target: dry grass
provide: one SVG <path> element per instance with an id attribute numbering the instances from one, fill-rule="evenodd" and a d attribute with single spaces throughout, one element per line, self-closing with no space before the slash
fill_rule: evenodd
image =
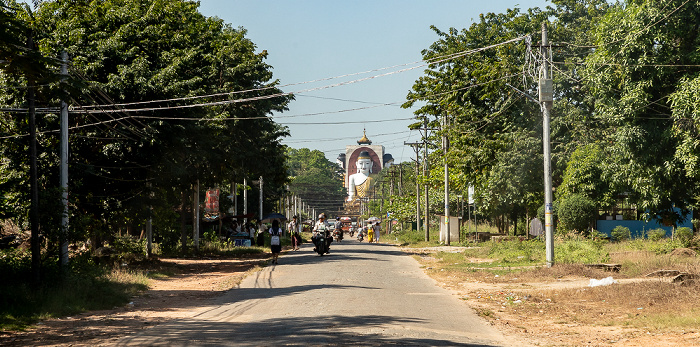
<path id="1" fill-rule="evenodd" d="M 682 255 L 667 254 L 659 255 L 649 251 L 624 251 L 611 253 L 610 252 L 611 262 L 621 264 L 623 273 L 630 277 L 640 277 L 660 269 L 671 269 L 691 273 L 700 274 L 700 257 L 687 255 L 683 252 L 675 252 Z"/>
<path id="2" fill-rule="evenodd" d="M 457 291 L 481 316 L 507 328 L 540 340 L 542 345 L 596 345 L 614 343 L 625 346 L 638 346 L 650 344 L 648 339 L 658 339 L 667 345 L 697 346 L 693 338 L 700 335 L 700 281 L 681 283 L 671 283 L 670 279 L 645 277 L 650 273 L 659 270 L 675 270 L 700 276 L 700 258 L 691 250 L 679 250 L 666 254 L 630 248 L 617 244 L 611 246 L 610 263 L 622 264 L 620 273 L 608 272 L 578 264 L 557 264 L 550 268 L 543 266 L 513 266 L 489 259 L 483 262 L 478 251 L 473 250 L 464 254 L 450 255 L 441 253 L 425 254 L 416 257 L 425 267 L 429 275 L 437 280 L 439 284 Z M 589 279 L 601 279 L 609 276 L 621 282 L 610 286 L 588 287 Z"/>

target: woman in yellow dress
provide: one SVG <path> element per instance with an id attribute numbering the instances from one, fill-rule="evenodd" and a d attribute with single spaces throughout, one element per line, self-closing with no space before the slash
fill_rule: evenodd
<path id="1" fill-rule="evenodd" d="M 371 243 L 374 241 L 374 226 L 370 223 L 369 227 L 368 228 L 368 242 Z"/>

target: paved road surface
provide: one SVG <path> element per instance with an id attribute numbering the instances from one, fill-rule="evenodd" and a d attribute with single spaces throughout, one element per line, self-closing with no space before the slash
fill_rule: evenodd
<path id="1" fill-rule="evenodd" d="M 191 317 L 160 325 L 117 341 L 118 346 L 184 346 L 189 345 L 212 346 L 270 346 L 277 345 L 300 346 L 392 345 L 403 346 L 499 346 L 510 345 L 499 332 L 481 320 L 452 293 L 435 285 L 434 281 L 425 275 L 415 260 L 390 245 L 360 243 L 346 238 L 342 243 L 334 243 L 329 254 L 321 257 L 312 252 L 312 245 L 306 244 L 300 251 L 281 256 L 278 265 L 271 265 L 245 279 L 238 288 L 230 290 L 213 304 L 196 311 Z"/>

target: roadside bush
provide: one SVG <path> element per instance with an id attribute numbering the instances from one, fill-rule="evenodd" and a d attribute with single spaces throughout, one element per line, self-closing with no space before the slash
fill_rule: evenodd
<path id="1" fill-rule="evenodd" d="M 616 241 L 622 241 L 629 240 L 631 237 L 631 233 L 629 228 L 622 226 L 617 226 L 612 230 L 611 235 L 611 237 Z"/>
<path id="2" fill-rule="evenodd" d="M 687 247 L 691 245 L 690 244 L 693 238 L 693 230 L 687 227 L 682 227 L 680 228 L 679 228 L 675 231 L 674 238 L 678 240 L 683 246 L 683 247 Z"/>
<path id="3" fill-rule="evenodd" d="M 588 197 L 578 194 L 574 194 L 566 197 L 559 202 L 557 216 L 558 216 L 559 226 L 564 230 L 570 230 L 585 231 L 589 229 L 591 222 L 596 211 L 595 203 Z"/>
<path id="4" fill-rule="evenodd" d="M 111 247 L 119 254 L 137 254 L 141 255 L 145 254 L 146 250 L 146 239 L 140 239 L 136 237 L 129 235 L 123 236 L 116 236 L 113 241 Z"/>
<path id="5" fill-rule="evenodd" d="M 492 241 L 484 244 L 484 247 L 490 247 L 488 256 L 492 258 L 498 259 L 504 263 L 526 263 L 544 261 L 545 259 L 545 251 L 544 242 L 537 240 L 522 241 L 516 240 L 511 241 L 497 242 Z"/>
<path id="6" fill-rule="evenodd" d="M 610 258 L 609 253 L 604 248 L 605 241 L 577 240 L 570 240 L 556 246 L 556 253 L 555 260 L 557 263 L 584 264 L 608 262 Z"/>
<path id="7" fill-rule="evenodd" d="M 665 230 L 661 228 L 656 228 L 658 229 L 652 229 L 647 231 L 647 238 L 652 241 L 658 241 L 664 238 L 666 234 Z"/>

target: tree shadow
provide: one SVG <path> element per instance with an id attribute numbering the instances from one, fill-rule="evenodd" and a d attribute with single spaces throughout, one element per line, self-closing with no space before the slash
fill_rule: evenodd
<path id="1" fill-rule="evenodd" d="M 274 345 L 297 346 L 384 346 L 388 345 L 403 346 L 496 346 L 496 344 L 463 337 L 458 338 L 466 342 L 456 342 L 444 334 L 436 332 L 424 333 L 408 330 L 406 334 L 383 334 L 382 331 L 387 327 L 415 326 L 424 323 L 422 319 L 396 317 L 379 315 L 361 316 L 351 316 L 327 315 L 310 318 L 306 317 L 293 317 L 263 320 L 252 322 L 217 322 L 186 319 L 145 331 L 140 334 L 121 339 L 116 346 L 125 346 L 202 345 L 206 346 L 225 345 L 248 346 L 267 346 Z"/>

